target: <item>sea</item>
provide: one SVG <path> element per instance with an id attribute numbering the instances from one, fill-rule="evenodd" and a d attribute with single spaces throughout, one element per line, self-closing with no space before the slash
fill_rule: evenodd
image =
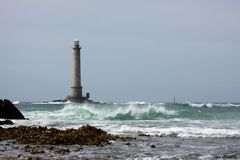
<path id="1" fill-rule="evenodd" d="M 13 102 L 28 120 L 14 120 L 14 126 L 24 125 L 31 126 L 41 126 L 52 127 L 62 129 L 74 128 L 76 129 L 87 124 L 100 128 L 112 134 L 127 137 L 135 137 L 129 142 L 115 142 L 102 148 L 96 147 L 87 147 L 88 149 L 76 154 L 83 158 L 93 158 L 97 156 L 104 159 L 108 159 L 107 154 L 112 153 L 115 157 L 112 159 L 240 159 L 240 103 L 193 103 L 189 102 L 179 103 L 151 103 L 147 102 L 101 103 L 87 103 L 81 104 L 69 102 L 21 102 L 17 101 Z"/>

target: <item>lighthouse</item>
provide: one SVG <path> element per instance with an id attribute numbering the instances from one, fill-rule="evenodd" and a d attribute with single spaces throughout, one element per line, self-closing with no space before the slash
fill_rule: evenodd
<path id="1" fill-rule="evenodd" d="M 74 40 L 73 48 L 73 61 L 72 78 L 71 95 L 66 98 L 66 100 L 70 100 L 69 101 L 82 103 L 88 101 L 89 97 L 90 94 L 88 92 L 84 97 L 82 93 L 81 75 L 81 52 L 80 54 L 81 47 L 79 43 L 79 40 L 75 39 L 77 40 Z"/>

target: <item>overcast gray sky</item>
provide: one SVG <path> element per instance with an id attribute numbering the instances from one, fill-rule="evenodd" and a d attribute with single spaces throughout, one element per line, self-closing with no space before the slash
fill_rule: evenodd
<path id="1" fill-rule="evenodd" d="M 240 0 L 234 0 L 147 0 L 120 0 L 116 1 L 110 0 L 71 0 L 67 1 L 63 0 L 0 0 L 0 98 L 7 98 L 11 100 L 30 101 L 40 101 L 65 98 L 70 93 L 72 66 L 72 43 L 75 38 L 79 38 L 82 49 L 82 83 L 84 92 L 89 91 L 93 100 L 98 101 L 172 101 L 174 96 L 180 101 L 240 101 Z"/>

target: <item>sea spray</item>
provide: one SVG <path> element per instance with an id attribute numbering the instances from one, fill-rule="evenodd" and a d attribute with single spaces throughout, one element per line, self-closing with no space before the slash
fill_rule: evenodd
<path id="1" fill-rule="evenodd" d="M 17 106 L 22 112 L 25 117 L 29 118 L 29 121 L 14 121 L 16 126 L 21 125 L 37 125 L 49 127 L 54 127 L 62 129 L 71 128 L 78 128 L 85 124 L 89 124 L 103 129 L 111 133 L 120 134 L 134 134 L 136 135 L 141 132 L 151 135 L 162 136 L 189 137 L 240 137 L 240 104 L 236 103 L 189 103 L 191 102 L 183 103 L 156 103 L 138 102 L 116 103 L 109 103 L 89 104 L 91 103 L 80 104 L 68 102 L 64 103 L 54 103 L 48 102 L 28 103 L 19 102 Z"/>

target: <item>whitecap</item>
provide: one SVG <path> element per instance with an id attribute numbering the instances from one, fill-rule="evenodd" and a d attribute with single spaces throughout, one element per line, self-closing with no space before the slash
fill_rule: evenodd
<path id="1" fill-rule="evenodd" d="M 182 103 L 184 106 L 186 104 L 192 107 L 210 107 L 208 108 L 215 107 L 240 107 L 240 104 L 228 103 L 197 103 L 185 102 L 187 103 Z"/>
<path id="2" fill-rule="evenodd" d="M 191 137 L 240 137 L 240 130 L 232 128 L 233 129 L 219 128 L 210 128 L 190 127 L 171 127 L 167 128 L 149 127 L 144 127 L 146 128 L 136 126 L 124 125 L 119 126 L 115 127 L 112 127 L 110 132 L 116 134 L 126 134 L 133 133 L 137 134 L 139 133 L 143 133 L 154 136 L 175 137 L 186 137 L 184 138 Z"/>
<path id="3" fill-rule="evenodd" d="M 130 101 L 132 102 L 128 102 L 124 104 L 131 105 L 142 105 L 149 104 L 147 102 L 143 101 Z"/>
<path id="4" fill-rule="evenodd" d="M 20 104 L 20 101 L 15 101 L 13 102 L 11 103 L 13 104 Z"/>

